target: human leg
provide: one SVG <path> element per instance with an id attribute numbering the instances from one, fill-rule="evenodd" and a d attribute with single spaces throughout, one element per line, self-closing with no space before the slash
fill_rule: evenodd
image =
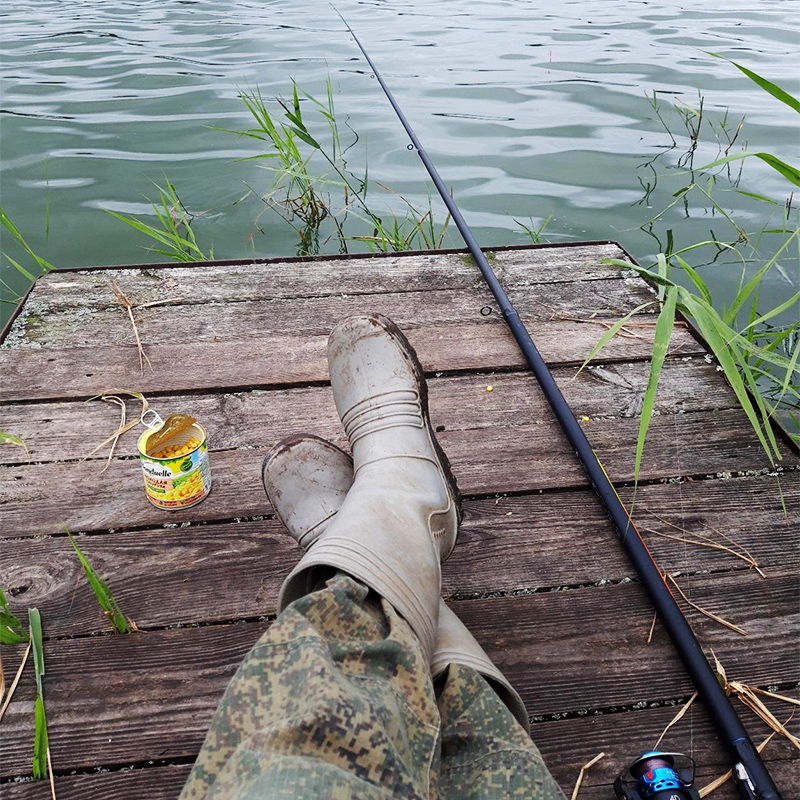
<path id="1" fill-rule="evenodd" d="M 351 577 L 338 572 L 319 590 L 303 596 L 284 611 L 248 654 L 229 685 L 212 722 L 205 741 L 180 800 L 294 800 L 300 798 L 351 800 L 383 800 L 387 797 L 430 798 L 433 764 L 438 762 L 439 718 L 426 659 L 411 628 L 388 604 Z"/>
<path id="2" fill-rule="evenodd" d="M 442 728 L 441 760 L 439 766 L 438 784 L 441 800 L 564 800 L 564 795 L 547 768 L 538 749 L 486 678 L 473 668 L 454 662 L 442 677 L 438 702 Z"/>
<path id="3" fill-rule="evenodd" d="M 333 392 L 354 456 L 354 480 L 341 508 L 311 552 L 306 554 L 284 583 L 279 600 L 280 618 L 246 659 L 225 695 L 182 798 L 237 798 L 304 796 L 319 798 L 428 797 L 434 793 L 432 765 L 437 760 L 438 719 L 430 672 L 440 601 L 440 561 L 455 545 L 459 510 L 457 490 L 430 426 L 422 369 L 401 333 L 387 319 L 371 317 L 350 319 L 335 329 L 328 346 Z M 393 631 L 404 643 L 387 648 L 387 638 Z M 354 683 L 372 688 L 359 694 Z M 333 577 L 321 591 L 319 583 Z"/>
<path id="4" fill-rule="evenodd" d="M 353 482 L 353 462 L 350 456 L 330 442 L 310 434 L 298 434 L 279 442 L 264 461 L 262 477 L 266 491 L 277 515 L 293 538 L 306 549 L 311 549 L 324 533 L 328 525 L 338 512 Z M 440 600 L 434 652 L 431 661 L 431 673 L 434 680 L 443 674 L 452 662 L 471 667 L 486 678 L 494 690 L 527 732 L 528 726 L 527 712 L 518 694 L 452 610 Z"/>
<path id="5" fill-rule="evenodd" d="M 431 670 L 439 688 L 439 708 L 442 720 L 442 748 L 439 766 L 440 797 L 455 800 L 490 800 L 526 798 L 533 800 L 562 800 L 563 795 L 544 764 L 538 750 L 527 734 L 528 724 L 527 714 L 519 696 L 451 609 L 441 603 Z M 264 463 L 263 481 L 276 513 L 294 539 L 307 548 L 312 547 L 339 509 L 353 479 L 352 458 L 338 447 L 318 437 L 300 434 L 278 443 Z"/>

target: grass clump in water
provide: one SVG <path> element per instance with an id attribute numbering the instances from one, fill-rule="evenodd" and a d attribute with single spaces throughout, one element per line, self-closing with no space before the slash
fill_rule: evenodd
<path id="1" fill-rule="evenodd" d="M 383 184 L 377 186 L 399 199 L 403 214 L 378 208 L 369 197 L 370 183 L 366 164 L 362 176 L 357 176 L 350 168 L 347 154 L 360 139 L 356 133 L 348 145 L 343 142 L 334 101 L 332 83 L 328 78 L 325 101 L 320 100 L 293 83 L 291 101 L 279 99 L 275 102 L 282 113 L 282 119 L 275 116 L 258 90 L 240 92 L 240 97 L 255 122 L 254 126 L 245 130 L 227 132 L 252 138 L 267 145 L 265 152 L 246 159 L 264 161 L 265 168 L 272 173 L 272 184 L 265 193 L 249 191 L 296 229 L 299 238 L 298 255 L 316 255 L 333 243 L 341 253 L 348 253 L 351 241 L 364 243 L 369 250 L 382 252 L 441 247 L 449 224 L 449 214 L 442 225 L 435 224 L 431 198 L 424 211 Z M 322 121 L 323 135 L 314 131 L 302 108 L 306 102 Z"/>
<path id="2" fill-rule="evenodd" d="M 660 307 L 655 330 L 653 355 L 644 399 L 636 448 L 634 478 L 638 482 L 645 439 L 654 411 L 657 387 L 678 311 L 694 323 L 715 356 L 773 468 L 782 457 L 771 422 L 779 414 L 799 428 L 797 414 L 800 407 L 800 321 L 776 322 L 800 305 L 800 291 L 765 311 L 759 304 L 759 288 L 770 271 L 785 271 L 787 263 L 797 265 L 800 230 L 791 195 L 783 205 L 759 193 L 741 190 L 742 173 L 730 173 L 730 164 L 754 154 L 795 186 L 800 186 L 800 171 L 768 153 L 730 152 L 742 129 L 741 123 L 731 132 L 726 115 L 713 131 L 720 150 L 719 157 L 700 167 L 693 166 L 704 122 L 703 102 L 695 110 L 687 106 L 677 109 L 688 135 L 688 148 L 669 169 L 685 183 L 674 194 L 674 200 L 641 227 L 655 239 L 661 251 L 646 269 L 622 260 L 609 259 L 609 263 L 636 271 L 657 285 L 657 302 Z M 690 204 L 697 197 L 715 225 L 730 228 L 733 234 L 728 242 L 711 228 L 709 239 L 676 247 L 674 228 L 663 229 L 676 211 L 691 215 Z M 772 204 L 781 211 L 777 226 L 771 221 L 754 237 L 730 216 L 718 195 L 725 190 L 751 197 L 755 202 Z M 739 266 L 739 278 L 734 297 L 725 304 L 716 303 L 702 273 L 705 268 L 731 263 Z M 760 86 L 798 112 L 800 103 L 773 83 L 737 65 Z M 627 315 L 604 333 L 582 366 L 586 366 L 636 312 L 651 304 L 645 304 Z M 770 238 L 771 256 L 754 271 L 752 266 L 760 261 L 759 243 L 766 237 L 780 236 L 778 245 Z M 673 149 L 679 146 L 654 98 L 655 113 L 672 138 Z M 664 153 L 647 163 L 655 182 L 660 177 L 653 166 Z M 655 185 L 643 183 L 646 203 Z M 697 258 L 711 252 L 704 260 Z"/>
<path id="3" fill-rule="evenodd" d="M 175 187 L 169 180 L 165 178 L 165 187 L 155 184 L 159 197 L 157 202 L 150 201 L 159 225 L 155 226 L 145 222 L 133 216 L 123 214 L 106 209 L 107 213 L 156 241 L 158 245 L 147 249 L 170 259 L 181 262 L 208 261 L 214 258 L 213 245 L 207 253 L 199 246 L 192 225 L 194 215 L 189 212 L 181 200 Z"/>

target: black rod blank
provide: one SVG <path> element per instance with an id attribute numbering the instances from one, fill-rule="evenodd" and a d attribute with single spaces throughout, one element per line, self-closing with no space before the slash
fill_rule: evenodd
<path id="1" fill-rule="evenodd" d="M 582 464 L 647 592 L 733 761 L 740 794 L 745 800 L 781 800 L 781 795 L 718 680 L 693 632 L 604 470 L 582 429 L 568 405 L 519 315 L 483 253 L 477 241 L 427 153 L 372 60 L 349 24 L 334 7 L 366 60 L 409 137 L 500 308 L 503 316 L 568 440 Z"/>

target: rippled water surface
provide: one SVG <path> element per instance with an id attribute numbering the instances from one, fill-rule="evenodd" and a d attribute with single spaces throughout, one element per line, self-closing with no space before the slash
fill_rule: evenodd
<path id="1" fill-rule="evenodd" d="M 0 11 L 3 44 L 0 189 L 3 207 L 37 250 L 58 266 L 162 260 L 142 249 L 143 238 L 103 212 L 103 208 L 146 215 L 153 182 L 171 178 L 189 209 L 202 213 L 195 225 L 202 244 L 213 242 L 217 257 L 295 254 L 298 237 L 284 222 L 250 202 L 235 204 L 249 185 L 264 190 L 270 181 L 258 162 L 237 160 L 256 152 L 251 141 L 210 129 L 248 126 L 238 89 L 258 86 L 266 98 L 289 93 L 292 76 L 307 90 L 321 94 L 330 74 L 339 111 L 361 138 L 352 155 L 358 165 L 367 153 L 371 180 L 385 184 L 416 202 L 426 201 L 427 178 L 392 112 L 330 6 L 321 0 L 301 3 L 205 0 L 19 0 Z M 742 140 L 797 164 L 797 115 L 758 89 L 730 65 L 703 52 L 710 49 L 728 56 L 798 92 L 798 32 L 793 20 L 798 7 L 790 0 L 699 2 L 592 0 L 506 0 L 478 3 L 463 0 L 391 2 L 342 0 L 341 7 L 380 67 L 483 244 L 494 245 L 527 241 L 514 219 L 538 222 L 553 214 L 545 235 L 551 240 L 615 238 L 644 260 L 658 248 L 637 226 L 669 202 L 681 179 L 663 179 L 646 204 L 639 180 L 653 174 L 640 166 L 671 142 L 644 96 L 658 90 L 671 126 L 680 127 L 668 104 L 682 101 L 696 107 L 701 90 L 708 118 L 719 122 L 728 107 L 732 128 L 747 114 Z M 784 200 L 788 193 L 786 181 L 753 159 L 746 162 L 742 188 Z M 686 241 L 729 235 L 720 219 L 698 209 L 688 221 L 675 217 L 676 232 Z M 770 206 L 728 191 L 723 202 L 750 231 L 766 225 Z M 722 296 L 739 277 L 733 264 L 706 267 L 708 279 Z M 764 301 L 783 296 L 796 276 L 791 268 L 773 276 Z M 5 300 L 24 289 L 26 280 L 5 266 Z M 697 157 L 715 158 L 718 149 L 709 142 Z M 681 147 L 662 156 L 674 164 Z M 461 245 L 454 230 L 448 244 Z"/>

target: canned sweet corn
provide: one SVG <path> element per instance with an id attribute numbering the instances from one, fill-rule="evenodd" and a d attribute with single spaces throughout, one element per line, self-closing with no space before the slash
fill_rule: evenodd
<path id="1" fill-rule="evenodd" d="M 146 494 L 152 504 L 166 510 L 179 510 L 193 506 L 200 502 L 211 492 L 211 477 L 206 434 L 202 427 L 195 422 L 166 440 L 159 443 L 154 451 L 148 444 L 165 425 L 156 414 L 156 422 L 152 424 L 145 423 L 151 428 L 140 436 L 138 443 L 139 453 L 143 471 Z"/>

